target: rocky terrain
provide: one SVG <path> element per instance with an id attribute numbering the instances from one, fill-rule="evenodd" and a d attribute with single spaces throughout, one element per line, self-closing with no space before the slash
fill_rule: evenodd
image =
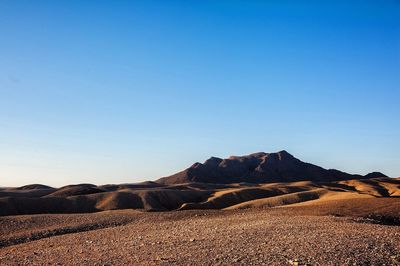
<path id="1" fill-rule="evenodd" d="M 197 163 L 182 172 L 159 180 L 133 184 L 106 185 L 80 184 L 55 188 L 39 184 L 34 184 L 16 188 L 0 188 L 0 265 L 243 265 L 400 265 L 400 178 L 390 178 L 378 172 L 363 176 L 345 173 L 337 170 L 328 170 L 300 161 L 285 151 L 275 153 L 258 153 L 240 157 L 234 156 L 227 159 L 211 158 L 203 164 Z"/>
<path id="2" fill-rule="evenodd" d="M 385 177 L 387 176 L 379 172 L 373 172 L 366 175 L 352 174 L 333 169 L 326 169 L 309 163 L 303 162 L 286 151 L 279 151 L 281 152 L 271 153 L 259 152 L 244 156 L 232 156 L 226 159 L 212 157 L 203 163 L 196 163 L 183 171 L 170 176 L 159 179 L 157 182 L 165 184 L 176 184 L 194 182 L 227 184 L 244 182 L 251 183 L 291 182 L 302 181 L 328 181 Z"/>
<path id="3" fill-rule="evenodd" d="M 206 210 L 162 212 L 140 212 L 132 210 L 111 211 L 89 214 L 12 216 L 0 218 L 1 238 L 0 265 L 369 265 L 400 265 L 400 231 L 398 226 L 380 224 L 379 220 L 362 217 L 365 212 L 345 217 L 330 214 L 332 206 L 312 207 L 303 206 L 280 208 L 235 210 Z M 388 204 L 382 201 L 381 205 Z"/>

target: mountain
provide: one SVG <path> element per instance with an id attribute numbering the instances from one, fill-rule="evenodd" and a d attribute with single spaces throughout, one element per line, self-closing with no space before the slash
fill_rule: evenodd
<path id="1" fill-rule="evenodd" d="M 176 184 L 196 182 L 207 183 L 217 183 L 224 184 L 245 182 L 250 183 L 292 182 L 301 181 L 316 181 L 320 182 L 340 180 L 386 177 L 387 176 L 379 172 L 370 173 L 364 176 L 356 174 L 351 174 L 333 169 L 326 169 L 297 159 L 286 151 L 281 151 L 276 153 L 269 153 L 259 152 L 244 156 L 232 156 L 226 159 L 212 157 L 203 163 L 196 163 L 184 170 L 170 176 L 164 177 L 155 182 L 163 184 Z"/>

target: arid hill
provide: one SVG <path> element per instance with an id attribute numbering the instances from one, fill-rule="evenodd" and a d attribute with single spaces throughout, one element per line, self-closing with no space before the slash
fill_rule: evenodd
<path id="1" fill-rule="evenodd" d="M 161 179 L 156 182 L 151 181 L 134 184 L 126 184 L 97 186 L 93 184 L 86 184 L 70 185 L 59 188 L 54 188 L 38 184 L 24 186 L 17 188 L 0 188 L 0 215 L 38 214 L 45 213 L 84 213 L 122 209 L 133 209 L 149 211 L 160 211 L 206 209 L 235 209 L 269 207 L 317 205 L 334 206 L 339 201 L 347 206 L 347 202 L 363 202 L 368 199 L 368 207 L 373 206 L 377 198 L 385 200 L 386 207 L 392 210 L 400 210 L 399 202 L 400 196 L 400 180 L 386 177 L 382 174 L 375 172 L 365 176 L 348 174 L 337 170 L 329 170 L 301 161 L 284 151 L 276 153 L 257 153 L 241 157 L 235 156 L 225 159 L 211 158 L 203 164 L 197 163 L 193 166 L 175 175 Z M 395 215 L 400 218 L 400 213 Z"/>
<path id="2" fill-rule="evenodd" d="M 340 171 L 332 169 L 327 169 L 308 163 L 303 162 L 290 154 L 286 151 L 281 151 L 276 153 L 267 153 L 261 152 L 243 156 L 232 156 L 226 159 L 212 157 L 203 163 L 196 163 L 183 171 L 170 176 L 159 179 L 157 182 L 164 184 L 175 184 L 195 182 L 228 184 L 244 182 L 253 183 L 287 182 L 306 181 L 328 181 L 384 177 L 387 175 L 377 172 L 370 173 L 364 176 L 356 174 L 350 174 Z"/>
<path id="3" fill-rule="evenodd" d="M 0 189 L 0 215 L 34 214 L 45 213 L 80 213 L 122 209 L 133 209 L 151 211 L 185 210 L 192 209 L 237 209 L 259 207 L 268 207 L 293 206 L 300 204 L 314 205 L 328 202 L 347 201 L 352 202 L 356 200 L 385 198 L 392 201 L 387 201 L 387 207 L 394 205 L 400 211 L 400 179 L 385 178 L 359 179 L 325 182 L 314 182 L 310 181 L 257 184 L 243 183 L 225 184 L 190 183 L 174 185 L 158 185 L 154 184 L 140 185 L 115 185 L 97 186 L 85 184 L 69 186 L 58 189 L 51 189 L 45 188 L 41 189 L 21 190 L 17 188 L 6 188 Z"/>

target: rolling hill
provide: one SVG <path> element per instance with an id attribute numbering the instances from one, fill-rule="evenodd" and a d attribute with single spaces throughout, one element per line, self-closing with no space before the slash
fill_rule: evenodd
<path id="1" fill-rule="evenodd" d="M 232 156 L 227 159 L 211 158 L 202 164 L 197 163 L 185 170 L 174 175 L 162 178 L 154 182 L 149 181 L 135 184 L 104 185 L 100 186 L 89 184 L 70 185 L 59 188 L 54 188 L 40 184 L 28 185 L 17 188 L 0 188 L 0 215 L 38 214 L 43 213 L 82 213 L 121 209 L 134 209 L 148 211 L 161 211 L 203 209 L 222 209 L 265 208 L 288 206 L 302 208 L 322 205 L 336 213 L 339 206 L 349 206 L 353 203 L 357 203 L 365 209 L 365 213 L 376 211 L 378 205 L 384 205 L 400 218 L 400 178 L 387 178 L 383 173 L 376 172 L 363 176 L 320 167 L 315 165 L 303 162 L 285 151 L 276 153 L 256 153 L 245 156 Z"/>

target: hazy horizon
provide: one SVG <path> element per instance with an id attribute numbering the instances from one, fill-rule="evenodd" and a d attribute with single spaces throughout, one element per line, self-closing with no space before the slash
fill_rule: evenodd
<path id="1" fill-rule="evenodd" d="M 202 162 L 211 156 L 221 157 L 286 150 L 301 160 L 321 166 L 359 174 L 380 171 L 391 177 L 400 176 L 400 87 L 400 3 L 396 1 L 328 1 L 275 1 L 121 1 L 117 2 L 53 1 L 1 1 L 0 6 L 0 129 L 0 186 L 18 186 L 35 183 L 57 186 L 80 183 L 130 183 L 156 179 L 183 170 L 195 162 Z"/>

